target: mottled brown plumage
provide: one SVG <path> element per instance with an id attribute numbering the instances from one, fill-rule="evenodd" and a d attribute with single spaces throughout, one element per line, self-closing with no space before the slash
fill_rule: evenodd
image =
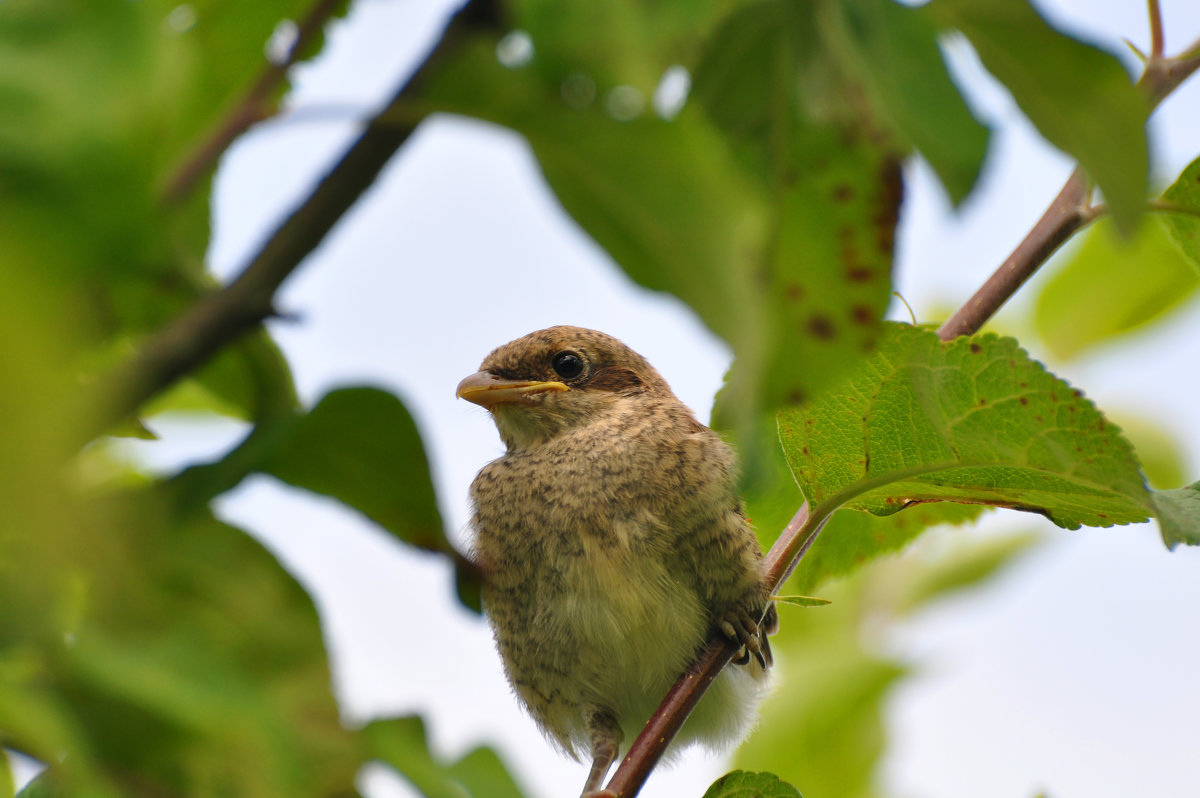
<path id="1" fill-rule="evenodd" d="M 757 622 L 769 602 L 763 584 L 762 554 L 735 492 L 735 456 L 718 435 L 699 423 L 647 361 L 615 339 L 595 331 L 563 326 L 538 331 L 496 349 L 483 362 L 480 372 L 463 380 L 457 394 L 490 410 L 508 451 L 482 469 L 471 486 L 475 555 L 484 572 L 484 601 L 509 681 L 541 729 L 564 751 L 593 762 L 584 792 L 597 789 L 622 745 L 630 743 L 675 680 L 718 628 L 744 645 L 743 667 L 726 668 L 684 726 L 675 747 L 698 741 L 715 748 L 743 736 L 763 690 L 770 652 L 765 635 L 775 624 L 775 609 L 768 607 L 762 629 Z"/>

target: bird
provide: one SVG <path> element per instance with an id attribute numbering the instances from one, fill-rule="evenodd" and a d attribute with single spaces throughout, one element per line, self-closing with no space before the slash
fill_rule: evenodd
<path id="1" fill-rule="evenodd" d="M 533 332 L 495 349 L 458 385 L 456 395 L 489 410 L 506 451 L 483 467 L 471 484 L 471 553 L 482 574 L 483 605 L 509 682 L 520 703 L 556 748 L 591 766 L 582 793 L 596 796 L 611 765 L 638 733 L 672 685 L 718 631 L 740 647 L 732 668 L 725 668 L 683 726 L 667 756 L 698 742 L 717 752 L 746 736 L 766 690 L 772 655 L 766 635 L 775 631 L 779 620 L 765 584 L 765 559 L 738 496 L 736 457 L 730 445 L 699 421 L 644 358 L 609 334 L 572 326 L 558 326 Z"/>

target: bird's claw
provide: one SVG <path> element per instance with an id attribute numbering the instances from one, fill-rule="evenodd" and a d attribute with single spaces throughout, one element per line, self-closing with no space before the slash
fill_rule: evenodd
<path id="1" fill-rule="evenodd" d="M 736 665 L 747 665 L 752 654 L 760 666 L 765 669 L 771 665 L 773 661 L 769 643 L 765 635 L 771 628 L 764 617 L 764 622 L 759 622 L 745 608 L 731 610 L 721 619 L 718 625 L 722 633 L 732 642 L 740 644 L 741 648 L 733 660 Z M 772 605 L 768 613 L 774 609 Z"/>

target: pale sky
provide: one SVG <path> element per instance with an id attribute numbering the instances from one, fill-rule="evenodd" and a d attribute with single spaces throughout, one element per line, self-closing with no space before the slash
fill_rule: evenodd
<path id="1" fill-rule="evenodd" d="M 444 517 L 456 540 L 465 540 L 467 486 L 476 471 L 502 449 L 486 413 L 454 398 L 454 387 L 493 347 L 532 330 L 562 322 L 601 329 L 624 340 L 654 363 L 684 400 L 706 417 L 730 355 L 680 301 L 635 288 L 556 204 L 520 136 L 470 120 L 439 118 L 426 123 L 388 167 L 378 183 L 285 287 L 279 306 L 303 320 L 271 327 L 289 357 L 306 402 L 344 383 L 380 384 L 401 395 L 419 422 L 429 451 Z M 1068 532 L 1010 513 L 988 521 L 986 529 L 1038 528 L 1051 542 L 983 590 L 925 613 L 890 636 L 887 651 L 922 673 L 898 691 L 889 708 L 891 743 L 884 772 L 888 795 L 928 798 L 1019 798 L 1043 789 L 1056 798 L 1165 798 L 1194 794 L 1200 771 L 1193 758 L 1200 735 L 1200 694 L 1193 665 L 1200 661 L 1200 550 L 1165 552 L 1154 525 Z M 349 722 L 415 711 L 424 715 L 436 751 L 454 757 L 481 743 L 497 747 L 534 798 L 576 794 L 586 768 L 554 755 L 508 692 L 484 622 L 456 605 L 449 570 L 439 558 L 413 553 L 338 505 L 256 478 L 220 502 L 221 514 L 257 534 L 316 596 L 333 657 L 336 690 Z M 368 116 L 420 56 L 450 5 L 432 0 L 358 0 L 315 62 L 298 69 L 287 116 L 247 134 L 223 161 L 216 185 L 212 268 L 224 278 L 237 271 L 276 222 L 345 147 L 358 119 Z M 920 162 L 909 166 L 896 284 L 921 319 L 961 303 L 999 263 L 1061 186 L 1071 166 L 1024 125 L 1004 91 L 983 76 L 961 44 L 949 44 L 978 113 L 996 128 L 983 185 L 956 217 Z M 1194 303 L 1174 319 L 1090 360 L 1049 366 L 1107 408 L 1137 410 L 1174 430 L 1188 455 L 1191 480 L 1200 477 L 1200 421 L 1195 414 L 1200 356 L 1200 317 Z M 1145 44 L 1144 2 L 1058 0 L 1038 5 L 1068 29 L 1117 47 L 1122 36 Z M 1200 151 L 1200 81 L 1195 80 L 1161 109 L 1154 125 L 1157 164 L 1168 178 Z M 216 454 L 239 435 L 237 425 L 166 424 L 162 442 L 135 445 L 139 455 L 160 469 Z M 642 794 L 648 798 L 700 795 L 724 764 L 696 751 L 680 767 L 655 774 Z M 1164 1 L 1169 48 L 1200 38 L 1200 5 L 1191 0 Z M 399 780 L 378 768 L 363 781 L 370 798 L 413 795 Z"/>

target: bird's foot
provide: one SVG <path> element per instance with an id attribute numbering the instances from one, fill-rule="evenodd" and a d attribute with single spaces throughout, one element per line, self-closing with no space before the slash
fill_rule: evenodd
<path id="1" fill-rule="evenodd" d="M 743 607 L 731 610 L 718 622 L 719 629 L 732 642 L 739 643 L 741 648 L 733 660 L 736 665 L 747 665 L 752 654 L 763 669 L 767 669 L 773 661 L 767 635 L 777 628 L 778 622 L 774 605 L 770 605 L 761 622 Z"/>

